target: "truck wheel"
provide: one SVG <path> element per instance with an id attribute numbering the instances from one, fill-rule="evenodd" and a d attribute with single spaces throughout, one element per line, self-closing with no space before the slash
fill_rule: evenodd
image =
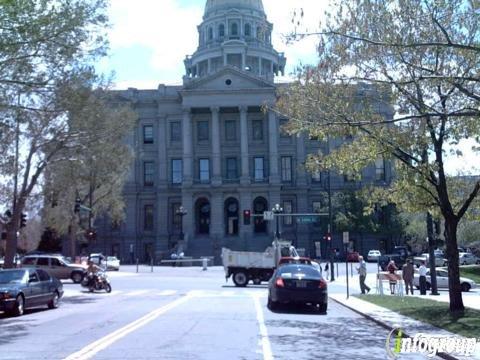
<path id="1" fill-rule="evenodd" d="M 247 275 L 244 271 L 238 271 L 233 274 L 233 281 L 237 287 L 246 287 L 249 281 Z"/>

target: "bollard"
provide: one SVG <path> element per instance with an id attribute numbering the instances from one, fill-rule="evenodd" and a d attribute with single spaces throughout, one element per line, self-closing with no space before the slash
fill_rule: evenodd
<path id="1" fill-rule="evenodd" d="M 151 259 L 151 271 L 153 274 L 153 267 L 154 263 L 153 259 Z"/>
<path id="2" fill-rule="evenodd" d="M 207 258 L 203 258 L 202 261 L 203 269 L 201 270 L 205 271 L 207 270 L 208 264 L 208 260 Z"/>
<path id="3" fill-rule="evenodd" d="M 139 260 L 137 257 L 136 262 L 136 271 L 138 274 L 139 270 Z"/>

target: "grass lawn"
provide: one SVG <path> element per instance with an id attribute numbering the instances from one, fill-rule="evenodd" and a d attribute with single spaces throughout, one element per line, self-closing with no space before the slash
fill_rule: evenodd
<path id="1" fill-rule="evenodd" d="M 478 284 L 480 284 L 480 265 L 470 265 L 468 266 L 461 266 L 460 269 L 460 276 L 469 278 L 476 282 Z"/>
<path id="2" fill-rule="evenodd" d="M 480 337 L 480 311 L 467 308 L 464 313 L 456 316 L 452 316 L 449 311 L 449 304 L 432 300 L 413 297 L 406 297 L 400 298 L 396 296 L 376 295 L 362 295 L 358 298 L 386 308 L 401 314 L 446 330 L 466 337 Z"/>

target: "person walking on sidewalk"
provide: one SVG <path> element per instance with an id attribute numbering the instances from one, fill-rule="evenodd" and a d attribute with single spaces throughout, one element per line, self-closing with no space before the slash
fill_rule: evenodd
<path id="1" fill-rule="evenodd" d="M 324 269 L 326 276 L 326 280 L 329 280 L 329 263 L 327 262 L 324 268 Z"/>
<path id="2" fill-rule="evenodd" d="M 391 295 L 394 295 L 395 293 L 395 288 L 397 283 L 396 272 L 398 269 L 396 265 L 395 264 L 394 260 L 391 260 L 388 265 L 387 268 L 388 273 L 389 271 L 390 276 L 390 280 L 389 280 Z"/>
<path id="3" fill-rule="evenodd" d="M 426 279 L 427 269 L 425 265 L 425 261 L 422 261 L 420 266 L 419 269 L 419 281 L 420 291 L 420 295 L 426 295 L 427 286 L 426 283 Z"/>
<path id="4" fill-rule="evenodd" d="M 405 285 L 406 289 L 406 293 L 408 296 L 409 292 L 409 288 L 412 295 L 414 295 L 413 284 L 414 272 L 414 268 L 411 260 L 408 260 L 406 264 L 402 266 L 402 275 Z"/>
<path id="5" fill-rule="evenodd" d="M 371 289 L 365 283 L 367 272 L 366 262 L 364 261 L 363 256 L 359 256 L 359 266 L 357 270 L 359 274 L 359 280 L 361 292 L 363 294 L 365 294 L 365 292 L 369 293 Z"/>

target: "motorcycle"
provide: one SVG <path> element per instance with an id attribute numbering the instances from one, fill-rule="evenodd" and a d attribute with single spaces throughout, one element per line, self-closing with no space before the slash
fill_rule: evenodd
<path id="1" fill-rule="evenodd" d="M 111 285 L 107 276 L 105 272 L 102 271 L 95 274 L 93 273 L 88 273 L 84 278 L 81 284 L 84 287 L 88 288 L 90 292 L 105 290 L 109 294 L 112 290 Z"/>

